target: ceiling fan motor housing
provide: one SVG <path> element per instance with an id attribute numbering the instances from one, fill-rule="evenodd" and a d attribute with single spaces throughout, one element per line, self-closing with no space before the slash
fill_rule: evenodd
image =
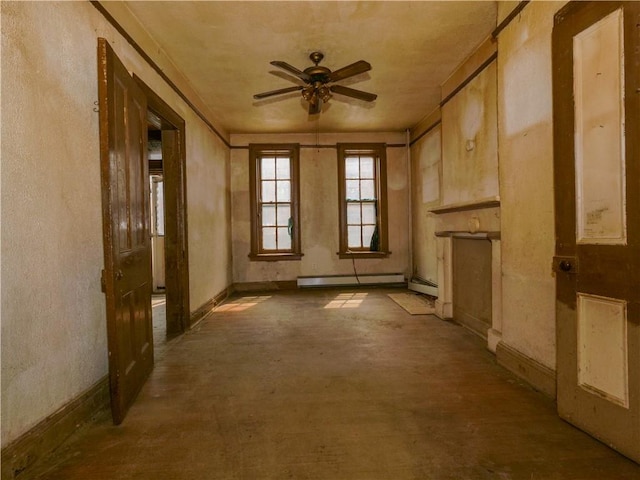
<path id="1" fill-rule="evenodd" d="M 298 90 L 301 91 L 302 96 L 310 105 L 309 114 L 319 113 L 321 102 L 325 102 L 332 97 L 332 92 L 370 102 L 375 100 L 377 95 L 338 85 L 326 86 L 328 84 L 363 73 L 371 69 L 371 65 L 363 60 L 354 63 L 333 72 L 328 68 L 318 65 L 325 56 L 320 52 L 314 51 L 309 56 L 314 65 L 302 71 L 282 61 L 271 61 L 272 65 L 279 67 L 306 83 L 306 87 L 300 85 L 293 87 L 285 88 L 254 95 L 255 100 Z"/>

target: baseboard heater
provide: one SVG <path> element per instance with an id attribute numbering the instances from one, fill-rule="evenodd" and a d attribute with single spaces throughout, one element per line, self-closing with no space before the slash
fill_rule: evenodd
<path id="1" fill-rule="evenodd" d="M 406 281 L 403 274 L 361 274 L 359 275 L 341 275 L 319 276 L 306 276 L 297 278 L 297 284 L 299 288 L 308 287 L 348 286 L 367 285 L 406 285 Z"/>
<path id="2" fill-rule="evenodd" d="M 408 282 L 407 287 L 410 290 L 414 291 L 428 295 L 438 297 L 438 285 L 428 280 L 424 280 L 420 278 L 414 277 Z"/>

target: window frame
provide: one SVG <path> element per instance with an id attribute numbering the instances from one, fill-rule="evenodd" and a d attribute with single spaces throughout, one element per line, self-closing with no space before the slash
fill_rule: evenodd
<path id="1" fill-rule="evenodd" d="M 386 258 L 390 253 L 388 246 L 388 227 L 387 194 L 386 153 L 386 144 L 380 143 L 337 143 L 338 171 L 339 211 L 339 248 L 338 255 L 340 259 L 361 258 Z M 379 250 L 375 251 L 365 248 L 352 250 L 348 245 L 347 208 L 348 204 L 346 197 L 346 158 L 352 155 L 364 155 L 372 155 L 374 159 L 377 210 L 376 218 L 378 227 L 379 243 Z"/>
<path id="2" fill-rule="evenodd" d="M 256 261 L 275 261 L 300 260 L 303 255 L 301 251 L 299 212 L 299 199 L 300 195 L 299 176 L 299 144 L 249 144 L 250 205 L 251 245 L 250 259 Z M 290 200 L 293 225 L 291 240 L 291 248 L 287 250 L 262 250 L 262 231 L 260 206 L 261 166 L 260 160 L 265 157 L 282 154 L 286 152 L 289 156 L 290 165 L 291 196 Z"/>

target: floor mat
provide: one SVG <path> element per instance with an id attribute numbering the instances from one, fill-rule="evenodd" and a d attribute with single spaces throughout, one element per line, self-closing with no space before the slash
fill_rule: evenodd
<path id="1" fill-rule="evenodd" d="M 434 304 L 426 297 L 419 294 L 411 293 L 395 293 L 393 294 L 388 294 L 389 297 L 406 311 L 413 315 L 433 314 L 435 310 Z"/>

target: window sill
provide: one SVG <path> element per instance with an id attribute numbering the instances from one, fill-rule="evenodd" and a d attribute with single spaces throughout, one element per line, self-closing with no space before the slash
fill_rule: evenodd
<path id="1" fill-rule="evenodd" d="M 299 253 L 275 253 L 271 254 L 249 254 L 250 261 L 290 261 L 301 260 L 303 254 Z"/>
<path id="2" fill-rule="evenodd" d="M 348 251 L 346 252 L 337 252 L 340 259 L 347 259 L 358 258 L 362 259 L 367 258 L 385 258 L 389 256 L 392 252 L 378 251 Z"/>

